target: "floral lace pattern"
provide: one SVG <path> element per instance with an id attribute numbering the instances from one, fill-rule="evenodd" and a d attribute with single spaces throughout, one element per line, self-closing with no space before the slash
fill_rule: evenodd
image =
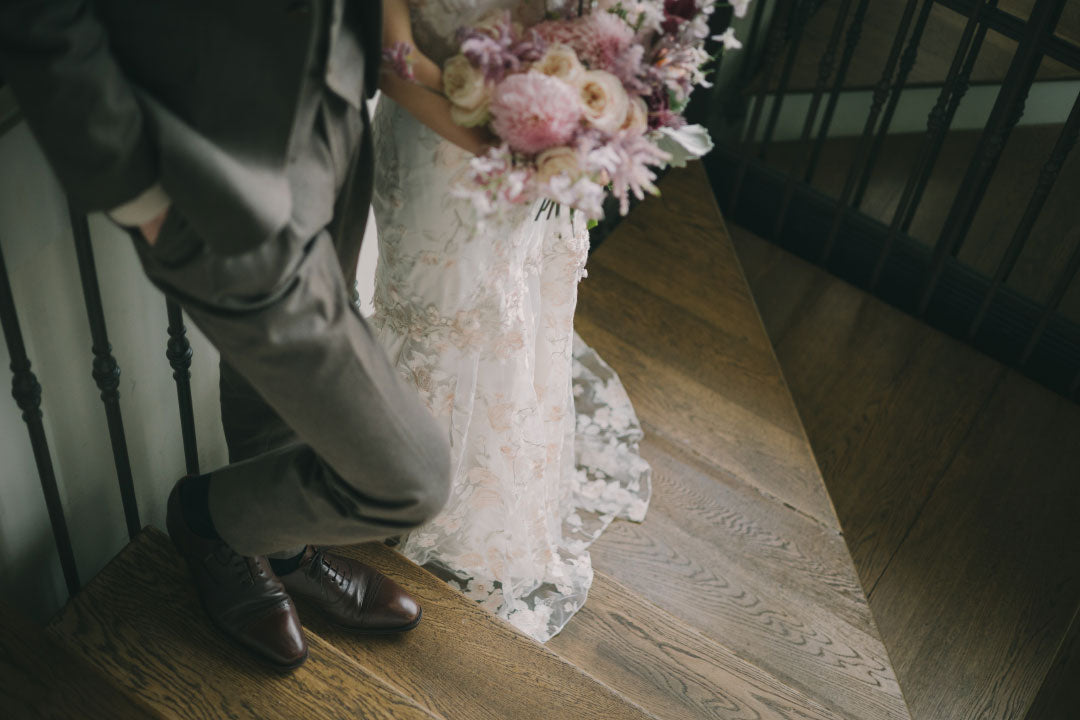
<path id="1" fill-rule="evenodd" d="M 384 96 L 374 120 L 377 156 L 374 207 L 378 226 L 379 258 L 376 272 L 373 323 L 376 334 L 401 373 L 416 388 L 435 417 L 445 425 L 452 447 L 453 486 L 448 506 L 437 518 L 406 536 L 398 547 L 407 557 L 434 570 L 466 594 L 541 642 L 556 634 L 583 604 L 593 577 L 588 547 L 616 517 L 643 520 L 651 490 L 649 465 L 636 453 L 642 430 L 616 374 L 572 331 L 578 283 L 583 276 L 589 237 L 582 220 L 564 211 L 538 217 L 538 207 L 522 207 L 516 215 L 480 226 L 471 220 L 469 203 L 449 196 L 447 189 L 466 164 L 469 154 L 446 142 Z M 483 3 L 429 0 L 415 4 L 448 12 L 451 6 Z"/>

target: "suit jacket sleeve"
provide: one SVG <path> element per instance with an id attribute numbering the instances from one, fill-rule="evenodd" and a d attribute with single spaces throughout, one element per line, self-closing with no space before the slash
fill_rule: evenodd
<path id="1" fill-rule="evenodd" d="M 94 14 L 91 0 L 0 0 L 0 73 L 10 85 L 24 115 L 59 178 L 73 206 L 83 211 L 105 210 L 125 204 L 154 184 L 158 177 L 156 154 L 133 89 L 110 52 L 106 29 Z"/>

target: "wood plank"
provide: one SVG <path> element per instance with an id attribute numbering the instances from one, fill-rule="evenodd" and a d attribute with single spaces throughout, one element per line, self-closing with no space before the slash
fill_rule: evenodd
<path id="1" fill-rule="evenodd" d="M 1080 514 L 1080 407 L 1010 372 L 960 449 L 958 455 L 880 580 L 874 601 L 875 613 L 917 718 L 1015 718 L 1024 716 L 1050 666 L 1080 599 L 1080 537 L 1076 532 L 1076 519 Z"/>
<path id="2" fill-rule="evenodd" d="M 837 715 L 714 642 L 604 574 L 596 573 L 587 604 L 578 612 L 562 632 L 548 642 L 548 647 L 663 720 L 745 720 L 751 718 L 763 720 L 840 720 Z"/>
<path id="3" fill-rule="evenodd" d="M 681 528 L 681 523 L 653 511 L 644 524 L 614 523 L 592 548 L 594 568 L 609 575 L 741 657 L 841 715 L 862 718 L 908 718 L 881 641 L 841 621 L 827 609 L 811 604 L 801 605 L 795 593 L 755 575 L 752 568 L 738 568 L 726 562 L 714 547 Z"/>
<path id="4" fill-rule="evenodd" d="M 641 452 L 653 468 L 653 496 L 650 509 L 678 522 L 682 529 L 699 539 L 712 544 L 725 566 L 748 569 L 755 578 L 765 579 L 797 597 L 800 605 L 813 605 L 826 609 L 844 622 L 870 635 L 877 634 L 867 601 L 859 584 L 843 538 L 835 531 L 825 528 L 802 515 L 763 499 L 759 494 L 745 484 L 717 473 L 678 447 L 660 438 L 647 436 L 641 445 Z"/>
<path id="5" fill-rule="evenodd" d="M 0 706 L 8 720 L 68 720 L 76 717 L 88 720 L 149 720 L 157 717 L 150 709 L 123 695 L 90 667 L 77 660 L 52 643 L 43 632 L 11 608 L 0 605 Z"/>
<path id="6" fill-rule="evenodd" d="M 1080 606 L 1078 606 L 1069 629 L 1057 652 L 1052 666 L 1043 681 L 1038 694 L 1024 720 L 1056 720 L 1067 717 L 1080 707 Z"/>
<path id="7" fill-rule="evenodd" d="M 616 327 L 609 329 L 595 321 L 588 312 L 579 312 L 575 322 L 578 332 L 617 372 L 631 399 L 639 418 L 650 427 L 650 433 L 664 436 L 688 449 L 722 472 L 738 477 L 767 495 L 801 510 L 811 504 L 804 499 L 818 497 L 814 486 L 822 481 L 807 441 L 767 422 L 746 408 L 625 342 Z M 807 514 L 822 524 L 835 529 L 839 526 L 829 505 L 829 516 L 822 518 L 825 508 L 822 502 L 814 502 L 819 512 Z M 828 500 L 822 489 L 821 496 Z"/>
<path id="8" fill-rule="evenodd" d="M 726 233 L 699 166 L 669 173 L 662 183 L 663 198 L 645 201 L 590 260 L 590 278 L 582 286 L 577 322 L 579 332 L 618 372 L 649 435 L 642 449 L 655 469 L 654 501 L 644 525 L 617 523 L 593 546 L 594 567 L 777 679 L 845 718 L 907 718 L 908 714 L 843 541 L 822 478 Z"/>
<path id="9" fill-rule="evenodd" d="M 829 277 L 826 273 L 790 272 L 789 265 L 804 262 L 774 244 L 764 241 L 738 226 L 731 225 L 727 228 L 754 299 L 755 305 L 774 349 L 781 343 L 787 330 L 797 322 L 805 308 L 813 304 L 819 295 L 825 291 Z"/>
<path id="10" fill-rule="evenodd" d="M 48 629 L 51 636 L 67 650 L 110 677 L 111 681 L 163 717 L 189 720 L 299 718 L 413 720 L 432 720 L 432 715 L 309 631 L 309 662 L 290 674 L 275 673 L 212 629 L 201 608 L 182 562 L 163 533 L 148 527 L 70 602 Z"/>
<path id="11" fill-rule="evenodd" d="M 480 606 L 396 552 L 378 543 L 342 549 L 342 553 L 370 564 L 399 581 L 417 597 L 425 613 L 419 627 L 398 637 L 362 637 L 340 632 L 314 621 L 312 626 L 344 652 L 380 675 L 385 681 L 446 720 L 511 717 L 523 720 L 613 720 L 619 718 L 642 720 L 650 715 Z"/>
<path id="12" fill-rule="evenodd" d="M 971 427 L 972 421 L 1006 371 L 996 362 L 792 255 L 785 253 L 781 261 L 772 260 L 769 269 L 754 273 L 756 293 L 772 297 L 767 323 L 775 319 L 785 326 L 776 349 L 823 474 L 864 587 L 872 590 Z M 746 250 L 749 264 L 766 255 L 756 247 L 766 242 L 750 235 L 739 235 L 738 251 Z M 805 299 L 778 288 L 786 286 L 814 287 Z"/>
<path id="13" fill-rule="evenodd" d="M 576 320 L 579 332 L 619 373 L 635 401 L 642 395 L 644 419 L 650 410 L 658 411 L 653 421 L 712 462 L 831 527 L 839 526 L 765 331 L 753 303 L 700 163 L 669 173 L 660 184 L 664 196 L 647 200 L 633 212 L 633 223 L 624 223 L 589 260 L 593 277 L 582 283 Z M 660 370 L 671 378 L 670 387 L 656 381 Z M 693 298 L 698 287 L 703 298 Z"/>

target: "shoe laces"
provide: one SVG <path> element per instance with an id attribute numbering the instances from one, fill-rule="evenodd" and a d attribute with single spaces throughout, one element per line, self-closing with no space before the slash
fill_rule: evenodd
<path id="1" fill-rule="evenodd" d="M 320 582 L 328 578 L 333 582 L 343 589 L 347 587 L 349 579 L 343 572 L 336 567 L 332 561 L 321 548 L 316 548 L 312 557 L 307 571 L 313 578 L 317 578 Z"/>

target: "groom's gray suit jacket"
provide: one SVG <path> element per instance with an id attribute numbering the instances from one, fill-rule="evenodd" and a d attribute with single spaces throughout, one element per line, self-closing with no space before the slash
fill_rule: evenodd
<path id="1" fill-rule="evenodd" d="M 0 0 L 0 69 L 75 208 L 83 211 L 108 210 L 128 202 L 157 182 L 214 251 L 224 256 L 249 250 L 280 231 L 290 218 L 293 200 L 285 172 L 297 109 L 314 69 L 325 70 L 324 85 L 358 108 L 376 87 L 381 28 L 380 0 L 14 0 Z"/>

